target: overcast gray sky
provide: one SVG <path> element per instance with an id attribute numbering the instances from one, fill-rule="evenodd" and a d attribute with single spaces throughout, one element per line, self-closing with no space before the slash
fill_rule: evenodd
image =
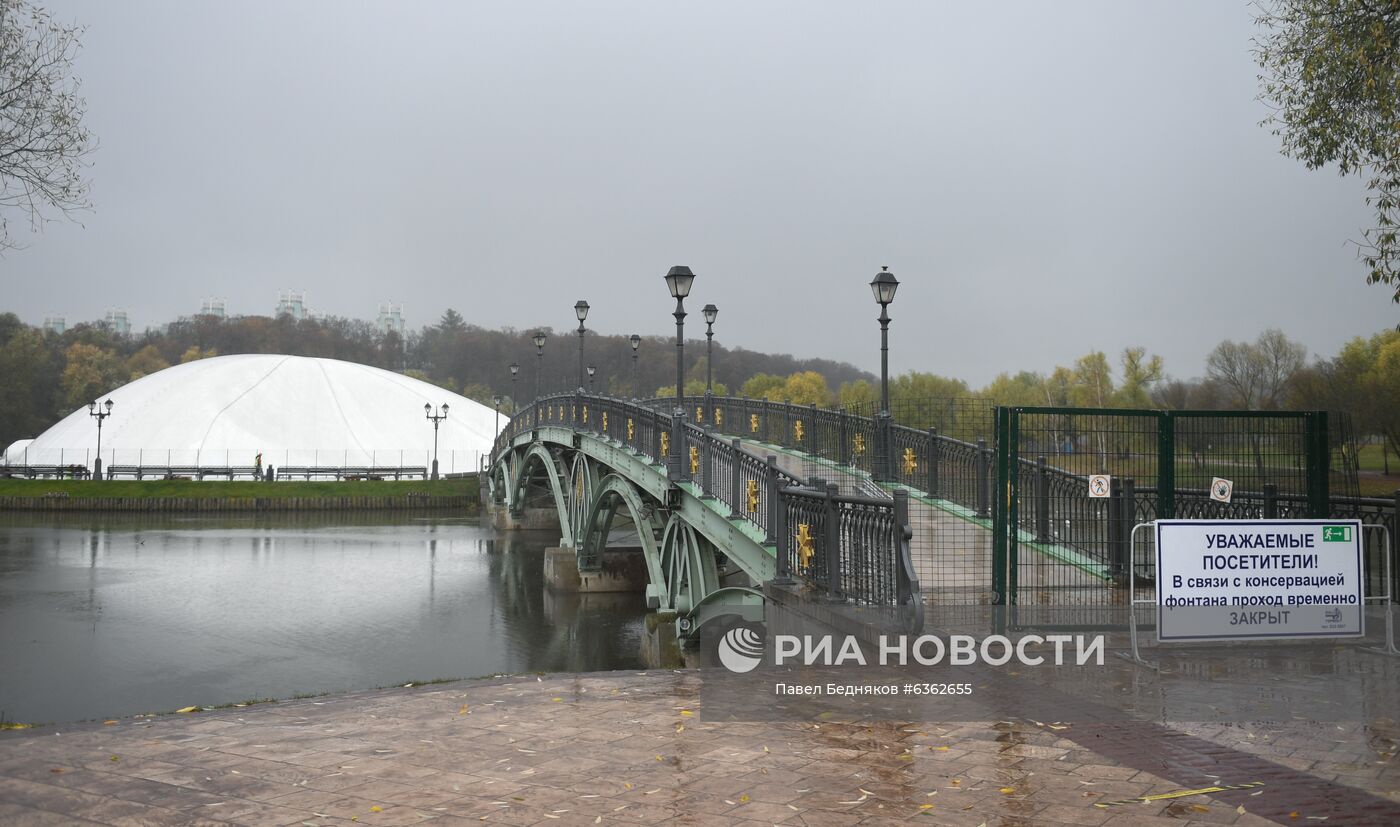
<path id="1" fill-rule="evenodd" d="M 662 275 L 674 263 L 697 271 L 691 309 L 718 304 L 717 339 L 727 345 L 840 359 L 878 370 L 878 330 L 868 280 L 884 264 L 902 281 L 892 312 L 892 370 L 928 370 L 982 384 L 1002 370 L 1049 370 L 1091 350 L 1140 345 L 1164 356 L 1172 375 L 1200 375 L 1205 354 L 1222 338 L 1249 338 L 1274 325 L 1328 357 L 1347 339 L 1400 322 L 1388 289 L 1367 286 L 1352 245 L 1369 219 L 1361 183 L 1285 160 L 1261 120 L 1245 2 L 1123 3 L 653 3 L 224 3 L 49 0 L 51 10 L 89 27 L 78 66 L 100 147 L 92 161 L 94 211 L 79 226 L 57 222 L 0 261 L 4 307 L 37 324 L 50 311 L 75 322 L 127 307 L 137 329 L 196 311 L 205 296 L 226 297 L 231 313 L 270 313 L 281 288 L 303 288 L 316 311 L 373 319 L 379 302 L 402 301 L 411 328 L 433 320 L 449 305 L 480 326 L 572 326 L 576 299 L 592 303 L 589 326 L 606 333 L 673 331 Z"/>

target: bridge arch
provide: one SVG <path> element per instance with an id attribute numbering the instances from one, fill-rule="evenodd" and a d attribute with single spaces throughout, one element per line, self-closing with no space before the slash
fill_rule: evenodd
<path id="1" fill-rule="evenodd" d="M 512 487 L 513 495 L 510 505 L 512 511 L 518 512 L 524 506 L 525 490 L 531 478 L 531 467 L 537 464 L 547 478 L 560 523 L 561 545 L 570 547 L 574 546 L 573 524 L 571 520 L 572 510 L 569 504 L 568 489 L 562 461 L 541 443 L 536 442 L 529 445 L 520 457 L 516 477 Z"/>
<path id="2" fill-rule="evenodd" d="M 600 481 L 590 509 L 580 533 L 580 560 L 600 557 L 606 546 L 613 518 L 619 510 L 625 508 L 637 528 L 638 536 L 648 573 L 647 599 L 649 608 L 661 608 L 662 596 L 667 593 L 661 565 L 660 548 L 657 539 L 660 509 L 659 505 L 648 502 L 634 485 L 618 473 L 609 473 Z"/>

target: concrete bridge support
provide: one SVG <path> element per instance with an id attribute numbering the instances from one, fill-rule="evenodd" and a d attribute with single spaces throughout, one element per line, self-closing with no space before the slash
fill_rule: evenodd
<path id="1" fill-rule="evenodd" d="M 494 529 L 502 531 L 527 530 L 545 530 L 558 531 L 560 527 L 558 512 L 554 507 L 524 507 L 519 514 L 513 514 L 505 504 L 489 504 L 486 508 L 490 524 Z"/>
<path id="2" fill-rule="evenodd" d="M 643 593 L 648 582 L 648 571 L 641 547 L 607 548 L 601 554 L 601 568 L 596 571 L 580 571 L 577 564 L 577 555 L 574 549 L 566 546 L 546 548 L 544 563 L 545 582 L 550 589 L 559 592 L 596 593 Z"/>

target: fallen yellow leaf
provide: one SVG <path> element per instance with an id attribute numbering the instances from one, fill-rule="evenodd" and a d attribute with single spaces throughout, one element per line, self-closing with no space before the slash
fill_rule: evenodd
<path id="1" fill-rule="evenodd" d="M 920 804 L 919 807 L 920 810 L 927 810 L 932 809 L 934 805 L 930 803 Z"/>
<path id="2" fill-rule="evenodd" d="M 377 805 L 373 805 L 369 808 L 371 812 L 382 812 L 382 808 Z"/>
<path id="3" fill-rule="evenodd" d="M 177 713 L 191 713 L 195 712 L 200 711 L 200 707 L 196 706 L 189 706 L 176 710 Z"/>
<path id="4" fill-rule="evenodd" d="M 740 803 L 747 803 L 750 801 L 750 797 L 746 794 L 742 794 L 738 799 Z"/>
<path id="5" fill-rule="evenodd" d="M 116 720 L 105 720 L 107 721 L 103 721 L 104 725 L 114 725 L 118 723 L 118 721 Z"/>
<path id="6" fill-rule="evenodd" d="M 1015 792 L 1014 788 L 1010 787 L 1002 787 L 999 791 L 1004 794 L 1010 794 Z"/>
<path id="7" fill-rule="evenodd" d="M 555 697 L 551 699 L 554 702 L 562 702 L 562 698 L 560 697 Z"/>

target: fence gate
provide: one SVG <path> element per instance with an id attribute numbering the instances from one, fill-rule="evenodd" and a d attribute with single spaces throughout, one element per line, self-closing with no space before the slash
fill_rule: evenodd
<path id="1" fill-rule="evenodd" d="M 1329 503 L 1329 438 L 1326 412 L 1235 412 L 1036 407 L 998 407 L 995 413 L 996 443 L 993 525 L 993 590 L 1005 611 L 1005 622 L 1015 629 L 1062 630 L 1122 628 L 1128 617 L 1128 566 L 1134 566 L 1141 597 L 1151 596 L 1155 571 L 1145 539 L 1134 549 L 1130 533 L 1135 524 L 1161 518 L 1239 519 L 1260 518 L 1327 518 Z"/>

